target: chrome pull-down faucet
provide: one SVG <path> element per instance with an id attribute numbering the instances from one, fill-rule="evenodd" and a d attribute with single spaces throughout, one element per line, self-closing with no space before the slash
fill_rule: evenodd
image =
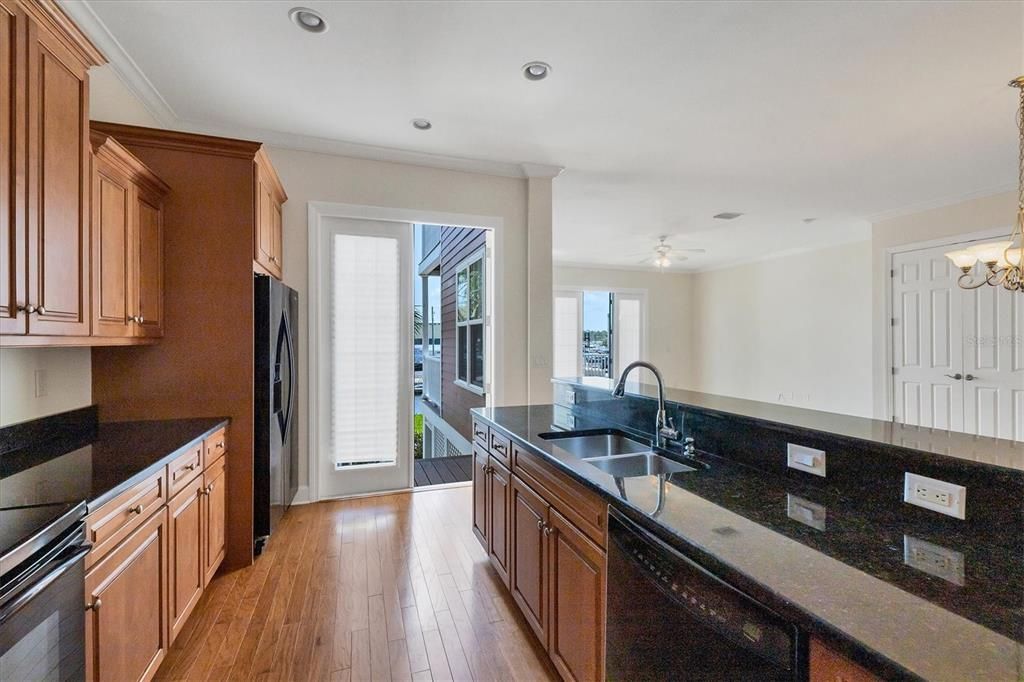
<path id="1" fill-rule="evenodd" d="M 655 447 L 665 447 L 667 441 L 678 440 L 681 434 L 675 427 L 673 420 L 667 416 L 665 407 L 664 384 L 660 371 L 651 363 L 644 361 L 636 361 L 629 364 L 623 371 L 612 393 L 614 398 L 622 398 L 625 393 L 625 384 L 628 374 L 634 369 L 643 367 L 651 371 L 657 381 L 658 391 L 658 409 L 656 417 L 655 434 Z"/>

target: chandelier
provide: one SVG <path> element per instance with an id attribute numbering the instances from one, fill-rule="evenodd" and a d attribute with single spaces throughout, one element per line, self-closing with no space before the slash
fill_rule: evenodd
<path id="1" fill-rule="evenodd" d="M 1024 276 L 1021 271 L 1024 264 L 1024 75 L 1010 82 L 1010 86 L 1020 89 L 1020 104 L 1018 110 L 1019 147 L 1018 208 L 1015 224 L 1007 240 L 983 243 L 961 250 L 950 252 L 945 254 L 962 272 L 957 284 L 963 289 L 976 289 L 983 286 L 1000 286 L 1010 291 L 1024 292 Z M 980 263 L 982 267 L 975 268 Z"/>

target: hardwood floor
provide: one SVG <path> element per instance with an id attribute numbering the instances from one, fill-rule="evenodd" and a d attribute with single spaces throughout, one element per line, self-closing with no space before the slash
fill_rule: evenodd
<path id="1" fill-rule="evenodd" d="M 459 487 L 299 506 L 290 510 L 255 565 L 214 579 L 159 669 L 156 680 L 171 680 L 554 680 L 558 677 L 471 532 L 471 487 Z"/>
<path id="2" fill-rule="evenodd" d="M 463 456 L 447 457 L 428 459 L 418 459 L 414 461 L 414 479 L 416 487 L 431 485 L 461 482 L 467 482 L 472 480 L 472 454 Z"/>

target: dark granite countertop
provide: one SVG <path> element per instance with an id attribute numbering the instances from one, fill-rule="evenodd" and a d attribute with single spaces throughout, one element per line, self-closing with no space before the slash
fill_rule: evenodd
<path id="1" fill-rule="evenodd" d="M 1024 443 L 1020 442 L 943 430 L 911 426 L 886 421 L 803 408 L 666 387 L 665 392 L 666 401 L 684 407 L 689 407 L 762 423 L 815 431 L 874 444 L 930 453 L 941 453 L 948 456 L 1024 471 Z M 601 377 L 565 377 L 553 379 L 555 383 L 573 385 L 612 392 L 617 380 Z M 658 396 L 658 386 L 631 381 L 626 384 L 626 394 L 654 399 Z"/>
<path id="2" fill-rule="evenodd" d="M 620 491 L 611 477 L 540 436 L 553 430 L 553 405 L 483 408 L 473 412 L 591 488 L 652 531 L 764 603 L 886 676 L 947 680 L 1020 680 L 1024 675 L 1024 554 L 1017 533 L 986 532 L 937 515 L 933 518 L 905 510 L 906 505 L 860 505 L 854 492 L 822 487 L 812 481 L 775 475 L 723 458 L 700 455 L 708 469 L 675 475 L 664 486 L 663 510 L 654 518 L 661 485 L 656 477 L 627 478 Z M 907 544 L 955 549 L 962 562 L 962 578 L 953 582 L 905 564 Z"/>
<path id="3" fill-rule="evenodd" d="M 101 423 L 81 433 L 65 435 L 57 439 L 44 441 L 0 455 L 0 496 L 3 506 L 16 506 L 64 501 L 86 500 L 91 511 L 157 470 L 198 440 L 209 435 L 228 422 L 227 418 L 194 418 L 142 421 Z"/>

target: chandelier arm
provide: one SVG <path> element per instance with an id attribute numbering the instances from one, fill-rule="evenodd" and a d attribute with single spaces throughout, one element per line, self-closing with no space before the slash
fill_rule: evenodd
<path id="1" fill-rule="evenodd" d="M 973 275 L 969 272 L 962 274 L 958 279 L 958 286 L 963 289 L 968 290 L 974 290 L 990 284 L 987 277 L 977 282 L 974 281 Z"/>

